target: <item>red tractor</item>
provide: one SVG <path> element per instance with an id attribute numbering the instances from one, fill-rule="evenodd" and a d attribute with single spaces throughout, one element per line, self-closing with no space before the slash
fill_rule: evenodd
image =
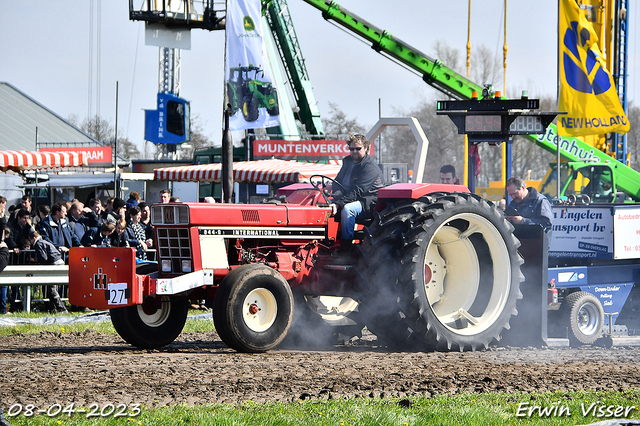
<path id="1" fill-rule="evenodd" d="M 213 301 L 213 319 L 217 333 L 226 345 L 241 352 L 263 352 L 278 346 L 289 333 L 291 338 L 318 337 L 324 333 L 358 334 L 364 326 L 377 335 L 381 343 L 401 349 L 437 350 L 473 350 L 487 347 L 509 327 L 520 293 L 522 259 L 518 253 L 519 241 L 513 236 L 513 227 L 497 207 L 459 185 L 425 184 L 395 184 L 381 189 L 375 215 L 359 229 L 356 244 L 348 251 L 340 249 L 339 223 L 330 214 L 330 187 L 338 184 L 329 177 L 315 176 L 310 184 L 295 184 L 279 189 L 278 197 L 261 204 L 172 203 L 152 205 L 152 220 L 156 235 L 158 263 L 151 271 L 136 271 L 135 250 L 126 248 L 72 248 L 70 255 L 70 303 L 96 309 L 109 309 L 114 328 L 126 342 L 141 348 L 158 348 L 170 343 L 183 331 L 190 299 Z M 422 175 L 427 143 L 423 143 L 416 157 L 418 176 Z"/>
<path id="2" fill-rule="evenodd" d="M 383 343 L 406 348 L 471 350 L 488 346 L 508 326 L 510 317 L 515 314 L 521 278 L 518 242 L 512 234 L 512 227 L 494 205 L 468 192 L 459 192 L 464 186 L 421 184 L 397 184 L 379 190 L 378 211 L 370 224 L 359 232 L 361 242 L 347 258 L 339 249 L 339 224 L 331 216 L 323 184 L 294 184 L 280 190 L 281 197 L 268 203 L 251 205 L 184 203 L 153 205 L 152 214 L 157 240 L 158 270 L 148 274 L 137 274 L 133 248 L 73 248 L 70 257 L 70 303 L 97 309 L 109 309 L 114 327 L 124 340 L 140 348 L 159 348 L 172 342 L 181 332 L 188 314 L 188 299 L 212 299 L 215 328 L 225 344 L 241 352 L 261 352 L 274 348 L 286 337 L 295 314 L 352 333 L 366 325 Z"/>

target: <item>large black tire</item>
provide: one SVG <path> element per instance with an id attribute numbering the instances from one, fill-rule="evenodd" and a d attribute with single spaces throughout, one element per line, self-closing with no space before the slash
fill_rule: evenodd
<path id="1" fill-rule="evenodd" d="M 256 97 L 251 94 L 249 94 L 244 97 L 242 106 L 243 116 L 247 122 L 252 122 L 258 120 L 259 114 L 258 101 Z"/>
<path id="2" fill-rule="evenodd" d="M 110 315 L 114 328 L 123 339 L 132 345 L 142 349 L 154 349 L 162 347 L 174 341 L 177 336 L 182 332 L 188 313 L 188 301 L 184 299 L 171 299 L 167 297 L 159 298 L 147 297 L 142 305 L 139 305 L 110 309 Z"/>
<path id="3" fill-rule="evenodd" d="M 291 325 L 294 307 L 293 296 L 289 284 L 279 272 L 267 266 L 260 264 L 251 264 L 238 267 L 225 277 L 216 292 L 214 300 L 213 317 L 215 328 L 222 341 L 228 346 L 240 352 L 247 352 L 254 353 L 267 351 L 278 345 L 285 337 Z"/>
<path id="4" fill-rule="evenodd" d="M 365 271 L 364 294 L 360 309 L 368 327 L 385 344 L 396 349 L 431 350 L 473 350 L 485 348 L 495 340 L 499 340 L 503 330 L 508 329 L 511 316 L 517 314 L 516 301 L 522 298 L 520 283 L 524 278 L 519 268 L 523 261 L 516 250 L 520 244 L 513 234 L 513 227 L 496 207 L 476 195 L 458 193 L 454 194 L 436 194 L 415 200 L 401 200 L 389 203 L 383 211 L 377 214 L 373 224 L 368 228 L 363 245 L 359 271 Z"/>
<path id="5" fill-rule="evenodd" d="M 601 337 L 604 324 L 604 310 L 600 302 L 595 296 L 590 293 L 578 291 L 570 294 L 565 298 L 561 308 L 560 319 L 561 317 L 561 324 L 568 326 L 569 331 L 568 336 L 571 345 L 576 346 L 584 344 L 591 344 Z"/>

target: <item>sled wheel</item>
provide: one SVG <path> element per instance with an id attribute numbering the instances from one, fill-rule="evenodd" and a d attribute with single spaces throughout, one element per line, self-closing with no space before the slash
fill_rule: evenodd
<path id="1" fill-rule="evenodd" d="M 284 339 L 291 325 L 293 314 L 293 296 L 289 285 L 282 275 L 272 268 L 259 264 L 241 265 L 224 278 L 216 292 L 214 301 L 213 316 L 215 327 L 222 341 L 228 346 L 240 352 L 265 352 L 276 346 Z"/>
<path id="2" fill-rule="evenodd" d="M 252 122 L 258 120 L 259 115 L 258 102 L 256 97 L 252 95 L 248 95 L 244 97 L 242 108 L 243 116 L 247 122 Z"/>
<path id="3" fill-rule="evenodd" d="M 458 193 L 433 195 L 414 200 L 401 200 L 390 204 L 380 213 L 369 228 L 363 244 L 360 270 L 367 271 L 362 306 L 368 327 L 384 343 L 402 349 L 434 350 L 474 350 L 487 347 L 493 340 L 499 340 L 503 330 L 508 329 L 511 316 L 516 314 L 516 301 L 522 298 L 519 287 L 523 277 L 519 268 L 523 262 L 517 251 L 520 242 L 512 235 L 513 228 L 494 205 L 473 194 Z"/>
<path id="4" fill-rule="evenodd" d="M 337 309 L 322 309 L 317 302 L 311 302 L 307 300 L 322 299 L 326 296 L 319 296 L 305 295 L 301 292 L 294 289 L 294 312 L 292 324 L 287 335 L 280 346 L 282 348 L 308 350 L 318 350 L 327 349 L 339 342 L 339 338 L 349 339 L 354 336 L 361 337 L 363 326 L 357 323 L 357 302 L 349 298 L 329 297 L 334 301 L 340 299 L 342 303 L 335 303 Z"/>
<path id="5" fill-rule="evenodd" d="M 177 336 L 182 332 L 188 313 L 188 304 L 186 299 L 173 299 L 166 297 L 157 298 L 153 297 L 146 297 L 141 305 L 110 309 L 110 315 L 114 328 L 123 339 L 132 345 L 142 349 L 154 349 L 162 347 L 174 341 Z"/>
<path id="6" fill-rule="evenodd" d="M 572 345 L 591 344 L 601 337 L 604 324 L 604 311 L 600 302 L 595 296 L 590 293 L 584 292 L 575 292 L 568 295 L 564 300 L 562 307 L 562 324 L 568 325 L 569 329 L 569 340 Z"/>

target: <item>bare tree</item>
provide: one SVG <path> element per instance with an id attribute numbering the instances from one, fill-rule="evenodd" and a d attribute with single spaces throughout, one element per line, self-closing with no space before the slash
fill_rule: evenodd
<path id="1" fill-rule="evenodd" d="M 330 113 L 328 117 L 322 119 L 325 134 L 330 135 L 345 135 L 350 132 L 364 134 L 366 131 L 363 125 L 357 122 L 357 118 L 349 119 L 343 111 L 339 107 L 336 103 L 329 102 L 330 109 Z"/>

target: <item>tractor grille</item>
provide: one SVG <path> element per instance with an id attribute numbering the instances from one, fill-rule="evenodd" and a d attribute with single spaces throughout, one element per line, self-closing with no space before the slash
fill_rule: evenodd
<path id="1" fill-rule="evenodd" d="M 260 219 L 258 210 L 241 210 L 243 222 L 260 222 Z"/>
<path id="2" fill-rule="evenodd" d="M 189 234 L 189 228 L 174 228 L 156 227 L 157 239 L 158 260 L 161 266 L 163 261 L 170 260 L 171 266 L 171 271 L 162 271 L 167 273 L 180 274 L 184 273 L 183 268 L 183 261 L 187 261 L 191 264 L 192 257 Z"/>

